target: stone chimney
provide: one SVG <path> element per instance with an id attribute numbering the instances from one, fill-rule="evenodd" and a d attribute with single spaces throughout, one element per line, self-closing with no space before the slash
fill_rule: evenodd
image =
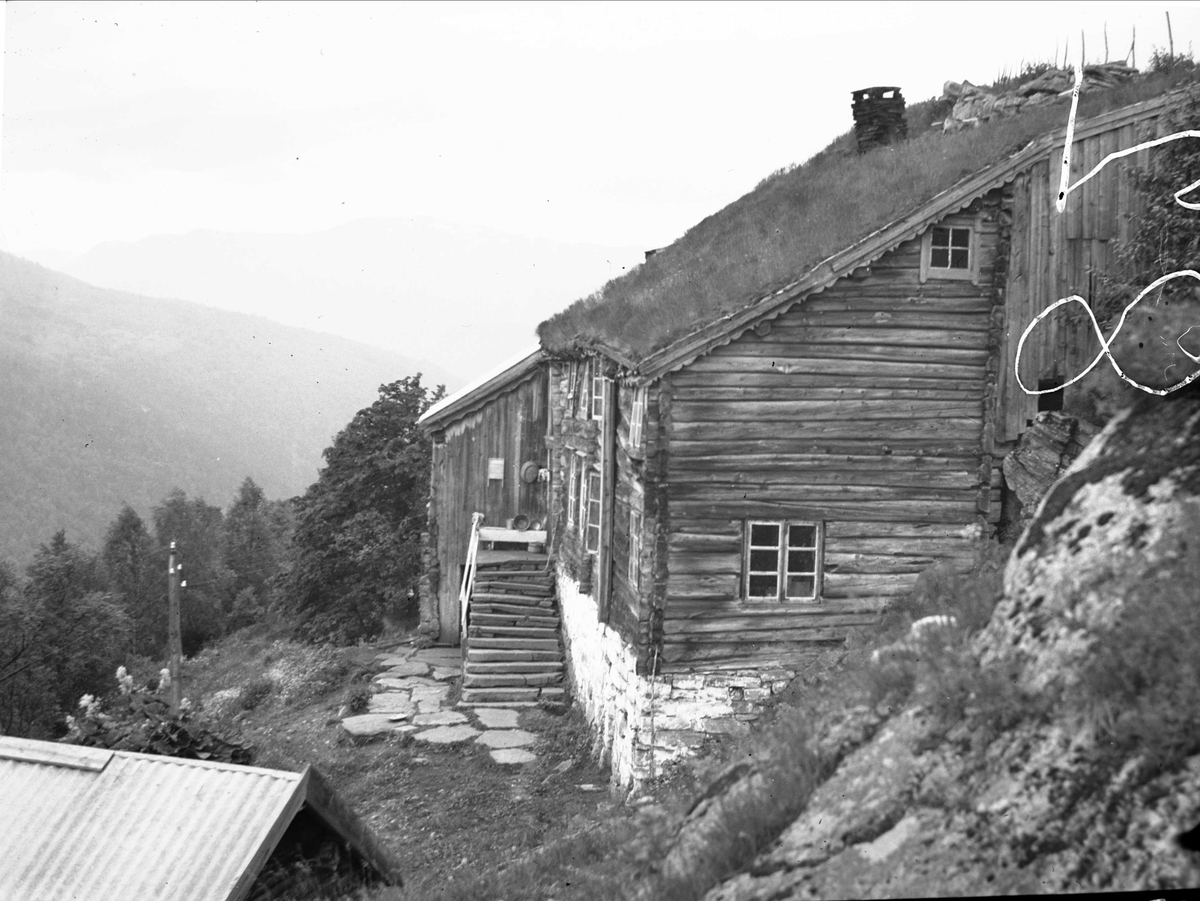
<path id="1" fill-rule="evenodd" d="M 852 106 L 854 118 L 858 152 L 862 153 L 872 148 L 907 138 L 907 126 L 904 115 L 905 102 L 899 88 L 882 86 L 857 90 L 852 93 L 853 101 Z"/>

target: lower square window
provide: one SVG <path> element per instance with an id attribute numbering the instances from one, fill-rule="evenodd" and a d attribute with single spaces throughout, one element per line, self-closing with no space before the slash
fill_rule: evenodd
<path id="1" fill-rule="evenodd" d="M 750 600 L 787 600 L 814 601 L 819 597 L 821 580 L 822 530 L 820 522 L 784 521 L 751 521 L 747 523 L 745 571 L 745 597 Z"/>

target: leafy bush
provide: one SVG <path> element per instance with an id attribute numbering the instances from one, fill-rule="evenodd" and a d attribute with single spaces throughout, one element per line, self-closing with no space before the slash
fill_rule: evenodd
<path id="1" fill-rule="evenodd" d="M 275 690 L 275 684 L 269 677 L 263 677 L 254 680 L 244 687 L 238 693 L 238 703 L 243 710 L 253 710 Z"/>
<path id="2" fill-rule="evenodd" d="M 214 760 L 247 765 L 253 763 L 254 749 L 250 746 L 223 737 L 207 726 L 194 720 L 190 705 L 185 704 L 178 715 L 172 716 L 167 701 L 160 696 L 136 687 L 122 666 L 118 671 L 119 693 L 106 704 L 91 695 L 83 695 L 75 715 L 67 717 L 68 732 L 63 741 L 72 744 L 193 759 Z"/>

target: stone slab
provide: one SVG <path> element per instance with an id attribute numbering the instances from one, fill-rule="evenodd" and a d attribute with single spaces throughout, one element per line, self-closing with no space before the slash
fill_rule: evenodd
<path id="1" fill-rule="evenodd" d="M 430 667 L 427 663 L 421 661 L 405 660 L 396 664 L 391 664 L 383 675 L 388 676 L 402 677 L 407 676 L 417 676 L 419 677 L 428 675 Z"/>
<path id="2" fill-rule="evenodd" d="M 449 686 L 439 685 L 433 686 L 423 686 L 412 689 L 411 695 L 413 702 L 434 701 L 442 701 L 448 696 L 449 690 Z"/>
<path id="3" fill-rule="evenodd" d="M 405 664 L 409 662 L 409 658 L 408 654 L 400 654 L 392 652 L 378 655 L 376 658 L 378 665 L 385 667 L 397 666 Z"/>
<path id="4" fill-rule="evenodd" d="M 442 710 L 440 701 L 433 699 L 431 700 L 422 700 L 417 705 L 419 713 L 423 715 L 432 715 L 437 713 Z"/>
<path id="5" fill-rule="evenodd" d="M 462 652 L 460 648 L 428 648 L 415 651 L 412 655 L 412 659 L 427 663 L 433 666 L 461 668 Z"/>
<path id="6" fill-rule="evenodd" d="M 432 672 L 432 678 L 438 681 L 447 681 L 458 677 L 461 673 L 461 667 L 446 667 L 434 666 Z"/>
<path id="7" fill-rule="evenodd" d="M 520 748 L 501 748 L 490 752 L 492 759 L 496 762 L 500 764 L 514 765 L 528 763 L 536 760 L 537 758 L 535 754 Z"/>
<path id="8" fill-rule="evenodd" d="M 468 725 L 457 725 L 455 726 L 444 726 L 414 733 L 413 736 L 414 740 L 439 744 L 451 744 L 468 740 L 480 734 L 479 731 Z"/>
<path id="9" fill-rule="evenodd" d="M 394 693 L 388 692 L 374 695 L 370 698 L 368 704 L 368 712 L 372 714 L 413 714 L 415 706 L 405 693 Z"/>
<path id="10" fill-rule="evenodd" d="M 514 748 L 532 744 L 536 741 L 536 735 L 525 730 L 514 729 L 510 730 L 489 730 L 484 732 L 476 739 L 477 743 L 483 744 L 492 748 Z"/>
<path id="11" fill-rule="evenodd" d="M 412 722 L 418 726 L 433 726 L 456 725 L 465 723 L 469 720 L 465 715 L 457 711 L 448 710 L 433 712 L 422 712 L 413 717 Z"/>
<path id="12" fill-rule="evenodd" d="M 410 676 L 396 677 L 385 673 L 375 676 L 373 682 L 378 685 L 386 685 L 389 689 L 398 690 L 410 690 L 437 687 L 437 683 L 421 677 Z"/>
<path id="13" fill-rule="evenodd" d="M 349 734 L 355 736 L 368 736 L 389 733 L 400 727 L 387 716 L 378 714 L 364 714 L 344 718 L 341 723 L 342 728 Z"/>
<path id="14" fill-rule="evenodd" d="M 475 713 L 481 724 L 487 729 L 513 729 L 517 727 L 519 714 L 517 710 L 500 708 L 477 708 Z"/>

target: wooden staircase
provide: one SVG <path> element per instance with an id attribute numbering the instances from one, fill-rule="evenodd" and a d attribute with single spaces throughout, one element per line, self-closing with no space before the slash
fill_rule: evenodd
<path id="1" fill-rule="evenodd" d="M 545 700 L 565 700 L 563 651 L 554 576 L 546 554 L 480 551 L 469 608 L 461 703 L 466 706 L 499 706 L 530 705 Z"/>

